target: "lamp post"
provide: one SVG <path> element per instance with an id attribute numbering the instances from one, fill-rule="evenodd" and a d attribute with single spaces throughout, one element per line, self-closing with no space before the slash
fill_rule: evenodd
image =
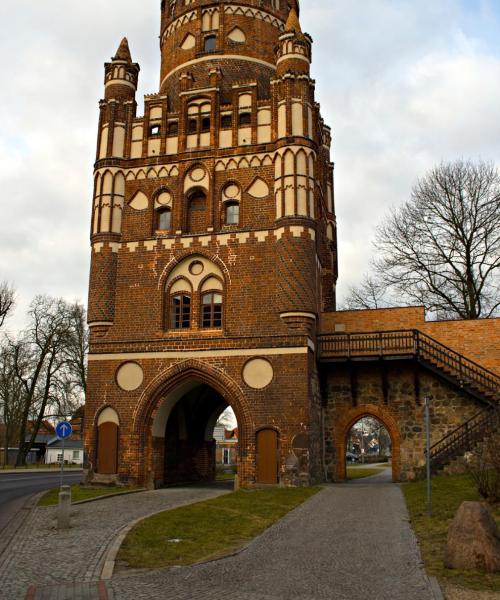
<path id="1" fill-rule="evenodd" d="M 425 412 L 426 438 L 426 464 L 427 510 L 428 516 L 432 516 L 432 498 L 431 475 L 431 458 L 430 456 L 431 440 L 430 406 L 431 401 L 433 400 L 433 396 L 425 396 L 424 400 Z"/>

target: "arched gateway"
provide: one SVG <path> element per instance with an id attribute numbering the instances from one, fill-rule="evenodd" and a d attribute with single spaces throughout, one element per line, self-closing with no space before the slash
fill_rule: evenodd
<path id="1" fill-rule="evenodd" d="M 305 485 L 344 477 L 345 436 L 351 424 L 366 413 L 379 417 L 392 436 L 395 479 L 416 476 L 423 460 L 424 443 L 422 399 L 427 393 L 433 395 L 433 443 L 498 398 L 498 378 L 475 363 L 485 361 L 494 370 L 498 365 L 497 321 L 463 326 L 461 322 L 426 324 L 422 308 L 336 312 L 337 242 L 333 165 L 330 158 L 331 130 L 322 120 L 310 71 L 313 39 L 301 30 L 299 1 L 240 0 L 237 4 L 212 0 L 171 0 L 157 4 L 161 7 L 161 68 L 159 93 L 145 96 L 144 117 L 137 114 L 138 69 L 125 38 L 105 69 L 104 97 L 101 101 L 92 203 L 91 256 L 88 312 L 90 347 L 85 419 L 85 447 L 90 476 L 140 485 L 209 479 L 213 474 L 213 441 L 210 430 L 219 411 L 228 404 L 234 409 L 239 425 L 239 477 L 244 487 L 262 484 Z M 474 356 L 474 364 L 456 353 Z M 456 344 L 456 352 L 442 345 Z"/>
<path id="2" fill-rule="evenodd" d="M 242 392 L 232 379 L 223 372 L 196 360 L 186 360 L 159 374 L 143 392 L 133 417 L 133 426 L 135 435 L 139 441 L 139 452 L 144 458 L 138 457 L 141 468 L 138 474 L 139 480 L 152 482 L 157 485 L 198 481 L 209 481 L 215 479 L 215 443 L 213 439 L 213 430 L 219 415 L 229 406 L 233 409 L 238 423 L 238 471 L 245 479 L 248 461 L 241 459 L 252 455 L 251 433 L 253 429 L 251 414 Z"/>

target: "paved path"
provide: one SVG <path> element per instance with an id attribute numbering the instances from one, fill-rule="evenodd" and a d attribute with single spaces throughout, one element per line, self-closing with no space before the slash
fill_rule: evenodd
<path id="1" fill-rule="evenodd" d="M 399 487 L 389 483 L 389 470 L 377 476 L 340 485 L 329 486 L 256 539 L 246 550 L 233 557 L 204 565 L 143 573 L 117 574 L 110 583 L 116 598 L 123 600 L 135 600 L 139 598 L 171 600 L 326 600 L 434 600 L 430 584 L 420 564 L 420 557 L 414 536 L 409 526 L 405 503 Z"/>
<path id="2" fill-rule="evenodd" d="M 18 541 L 0 561 L 0 599 L 5 600 L 23 600 L 30 583 L 37 583 L 27 597 L 36 600 L 116 599 L 125 600 L 394 600 L 434 600 L 430 585 L 420 564 L 419 552 L 411 530 L 401 489 L 389 482 L 390 469 L 379 475 L 345 484 L 329 486 L 256 539 L 244 550 L 235 556 L 202 565 L 153 571 L 120 571 L 108 582 L 97 583 L 104 552 L 117 530 L 128 522 L 153 511 L 215 496 L 224 491 L 205 487 L 168 489 L 99 501 L 74 507 L 74 529 L 64 533 L 55 531 L 49 522 L 54 516 L 53 508 L 37 509 L 29 518 Z M 39 587 L 68 582 L 64 587 Z"/>
<path id="3" fill-rule="evenodd" d="M 65 531 L 56 530 L 54 524 L 56 508 L 50 507 L 39 507 L 32 511 L 13 541 L 0 557 L 0 600 L 23 600 L 31 584 L 36 584 L 36 588 L 68 582 L 86 583 L 98 580 L 103 556 L 118 530 L 130 522 L 152 512 L 170 508 L 217 496 L 228 491 L 223 487 L 191 486 L 186 488 L 173 488 L 110 498 L 72 507 L 72 529 Z M 54 591 L 51 596 L 31 593 L 32 598 L 52 597 L 64 600 L 88 596 L 58 594 Z M 64 585 L 67 590 L 72 586 Z M 135 600 L 144 597 L 139 595 Z"/>

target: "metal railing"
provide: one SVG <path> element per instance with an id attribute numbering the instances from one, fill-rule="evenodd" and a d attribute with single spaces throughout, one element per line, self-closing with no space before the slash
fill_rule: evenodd
<path id="1" fill-rule="evenodd" d="M 362 333 L 342 333 L 319 335 L 318 342 L 320 359 L 343 359 L 360 358 L 373 356 L 382 358 L 387 356 L 398 357 L 410 356 L 431 364 L 456 380 L 460 386 L 474 388 L 494 402 L 500 403 L 500 377 L 457 352 L 418 330 L 413 329 Z"/>
<path id="2" fill-rule="evenodd" d="M 484 439 L 487 435 L 492 433 L 497 430 L 500 425 L 500 409 L 490 408 L 478 414 L 441 439 L 431 447 L 430 454 L 432 471 L 435 472 L 441 467 L 447 464 L 452 460 L 472 450 L 477 443 Z"/>

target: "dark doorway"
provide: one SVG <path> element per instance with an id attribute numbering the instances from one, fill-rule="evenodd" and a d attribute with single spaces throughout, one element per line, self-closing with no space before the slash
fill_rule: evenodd
<path id="1" fill-rule="evenodd" d="M 219 421 L 220 415 L 228 408 L 228 404 L 220 394 L 208 385 L 200 384 L 182 396 L 173 407 L 168 417 L 165 430 L 164 465 L 164 484 L 182 483 L 204 481 L 215 481 L 217 474 L 217 451 L 220 445 L 220 440 L 214 439 L 214 432 Z"/>

